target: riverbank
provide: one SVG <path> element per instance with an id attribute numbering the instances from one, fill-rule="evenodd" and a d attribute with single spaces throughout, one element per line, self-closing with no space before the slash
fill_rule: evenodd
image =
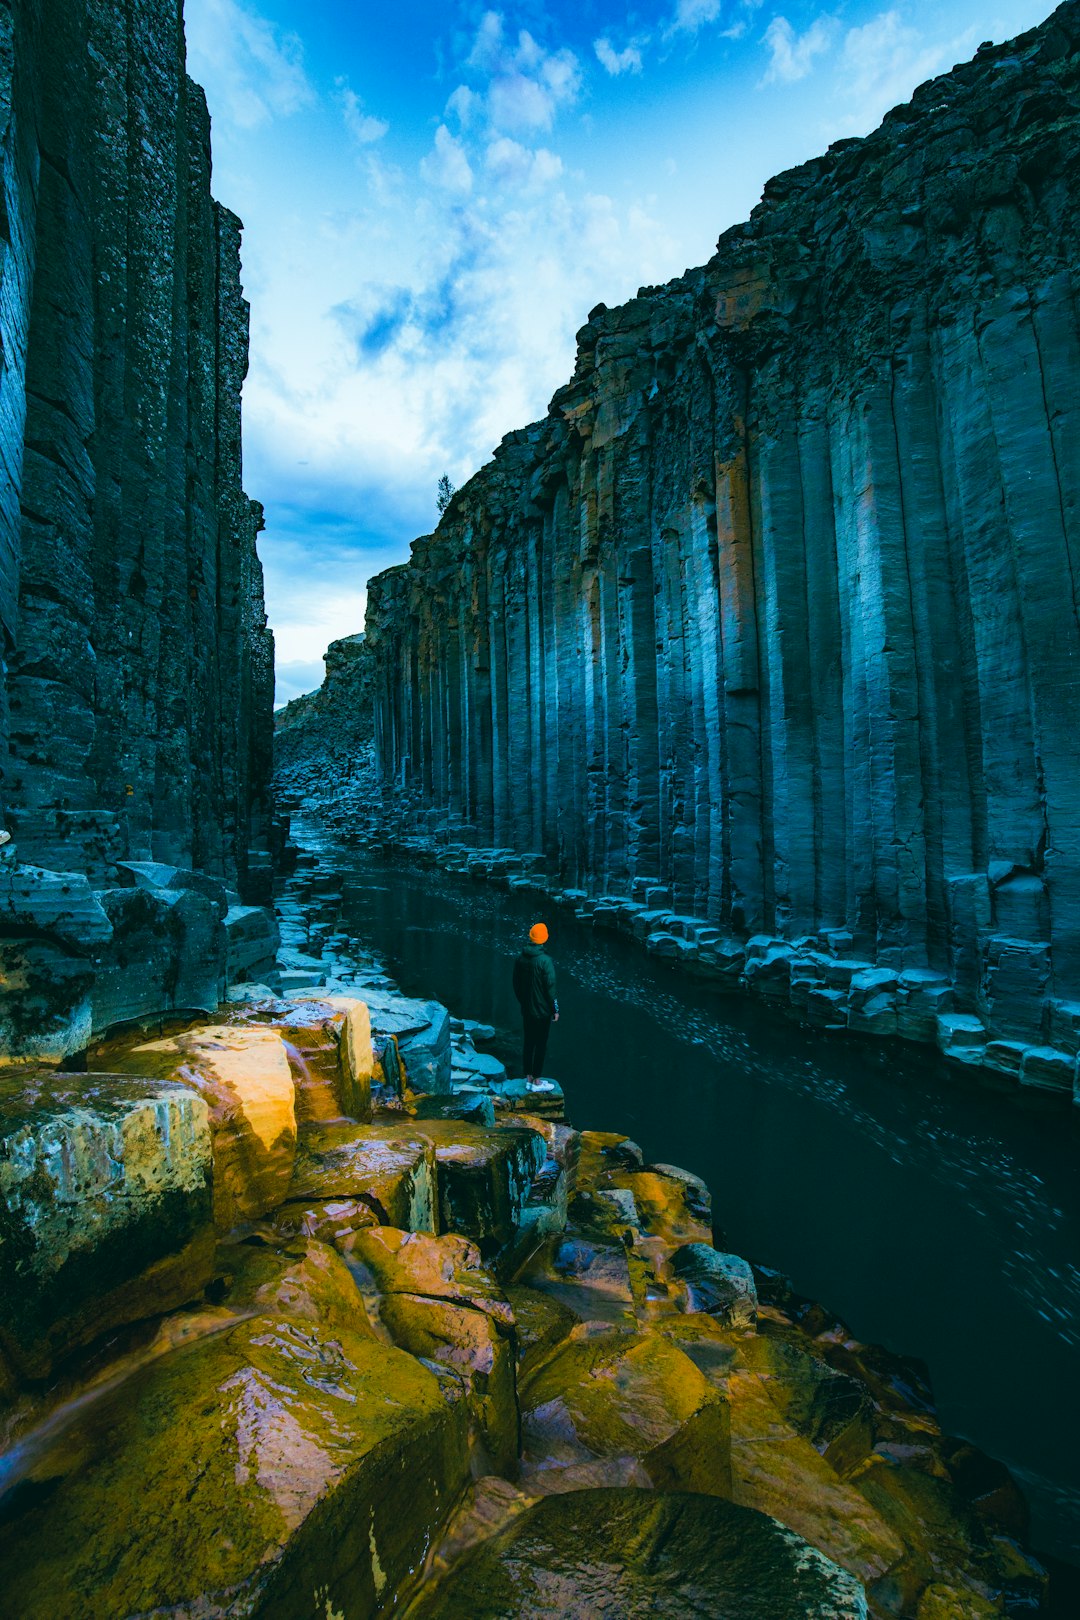
<path id="1" fill-rule="evenodd" d="M 88 1075 L 38 1084 L 17 1136 L 37 1201 L 27 1232 L 45 1258 L 49 1229 L 35 1147 L 68 1128 L 76 1093 L 84 1163 L 108 1131 L 143 1143 L 143 1157 L 114 1155 L 120 1181 L 98 1191 L 104 1208 L 142 1226 L 136 1187 L 181 1177 L 189 1226 L 153 1224 L 157 1250 L 126 1242 L 127 1279 L 94 1268 L 102 1224 L 75 1234 L 81 1276 L 111 1280 L 112 1337 L 94 1342 L 70 1314 L 7 1352 L 24 1387 L 7 1422 L 19 1468 L 9 1472 L 0 1562 L 21 1614 L 116 1615 L 217 1603 L 222 1612 L 298 1617 L 331 1606 L 351 1620 L 415 1603 L 414 1614 L 543 1613 L 558 1579 L 565 1613 L 590 1613 L 603 1595 L 635 1614 L 660 1601 L 724 1606 L 737 1595 L 751 1613 L 950 1616 L 1046 1612 L 1046 1577 L 1022 1550 L 1024 1503 L 1004 1470 L 942 1434 L 919 1369 L 855 1339 L 837 1319 L 714 1242 L 708 1190 L 697 1176 L 654 1161 L 622 1132 L 584 1132 L 525 1111 L 495 1089 L 453 1077 L 480 1031 L 406 995 L 339 931 L 325 935 L 326 959 L 343 977 L 282 996 L 239 987 L 218 1025 L 128 1035 L 88 1055 Z M 284 933 L 308 889 L 315 944 L 331 916 L 338 873 L 308 860 L 281 900 Z M 134 1131 L 142 1091 L 187 1118 L 186 1134 Z M 179 1251 L 187 1264 L 146 1316 L 146 1281 Z M 570 1546 L 591 1558 L 588 1594 L 567 1589 Z M 354 1403 L 359 1388 L 393 1414 L 373 1427 Z M 454 1118 L 480 1091 L 491 1107 L 486 1122 Z M 146 1504 L 134 1527 L 120 1502 Z M 409 1571 L 423 1566 L 428 1579 L 412 1594 Z"/>
<path id="2" fill-rule="evenodd" d="M 342 775 L 328 771 L 321 754 L 311 752 L 292 758 L 278 785 L 283 808 L 316 820 L 346 847 L 392 854 L 507 891 L 528 894 L 601 932 L 621 933 L 670 970 L 707 985 L 719 995 L 749 994 L 773 1011 L 828 1034 L 846 1033 L 936 1050 L 951 1064 L 1022 1090 L 1044 1094 L 1068 1109 L 1080 1103 L 1080 1003 L 1053 1003 L 1038 1039 L 1014 1039 L 997 1033 L 947 974 L 925 967 L 886 966 L 855 954 L 851 935 L 837 929 L 794 940 L 760 934 L 745 939 L 726 935 L 708 919 L 673 910 L 671 891 L 646 878 L 635 878 L 628 893 L 604 893 L 562 885 L 542 853 L 480 847 L 468 825 L 425 808 L 418 794 L 389 791 L 379 780 L 371 756 Z"/>

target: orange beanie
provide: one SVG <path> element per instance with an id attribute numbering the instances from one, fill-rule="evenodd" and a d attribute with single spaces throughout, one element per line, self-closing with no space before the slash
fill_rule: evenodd
<path id="1" fill-rule="evenodd" d="M 532 942 L 539 944 L 543 944 L 547 942 L 549 937 L 549 932 L 547 926 L 541 922 L 532 926 L 529 933 L 529 937 Z"/>

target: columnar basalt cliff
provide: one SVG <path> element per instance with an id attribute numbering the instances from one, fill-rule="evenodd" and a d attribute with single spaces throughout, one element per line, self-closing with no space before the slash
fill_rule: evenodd
<path id="1" fill-rule="evenodd" d="M 600 306 L 580 333 L 576 372 L 541 422 L 508 437 L 406 564 L 372 582 L 367 630 L 376 666 L 376 741 L 384 779 L 414 789 L 470 841 L 541 854 L 562 882 L 694 916 L 784 978 L 833 986 L 821 963 L 838 953 L 883 971 L 879 990 L 912 973 L 952 1018 L 942 1039 L 979 1044 L 984 1028 L 1017 1053 L 1047 1043 L 1076 1055 L 1080 991 L 1080 771 L 1074 746 L 1080 649 L 1080 334 L 1077 319 L 1080 9 L 1073 0 L 1038 29 L 924 85 L 868 139 L 839 141 L 821 158 L 771 181 L 749 222 L 725 233 L 710 264 L 613 310 Z"/>
<path id="2" fill-rule="evenodd" d="M 226 889 L 268 899 L 273 654 L 255 545 L 261 510 L 244 495 L 241 480 L 240 392 L 247 365 L 247 308 L 239 284 L 239 221 L 211 199 L 209 121 L 203 93 L 186 78 L 182 8 L 172 0 L 9 0 L 0 6 L 0 128 L 3 204 L 0 226 L 0 462 L 0 617 L 4 662 L 0 719 L 1 809 L 18 855 L 2 868 L 3 1000 L 0 1045 L 15 1050 L 29 1021 L 50 1051 L 68 1049 L 106 1021 L 191 995 L 203 1006 L 222 970 Z M 132 928 L 159 940 L 156 966 L 119 943 Z M 181 876 L 193 871 L 220 881 L 208 894 Z M 200 986 L 177 982 L 202 960 Z"/>
<path id="3" fill-rule="evenodd" d="M 370 760 L 373 736 L 372 659 L 364 635 L 358 634 L 332 642 L 324 655 L 325 677 L 322 686 L 291 701 L 275 714 L 274 749 L 275 780 L 279 788 L 296 794 L 321 785 L 330 789 L 355 777 Z"/>

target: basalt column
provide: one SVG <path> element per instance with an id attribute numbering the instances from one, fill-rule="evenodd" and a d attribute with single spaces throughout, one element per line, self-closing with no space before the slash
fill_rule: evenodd
<path id="1" fill-rule="evenodd" d="M 65 1058 L 110 1024 L 175 1008 L 215 1008 L 229 977 L 273 962 L 274 923 L 241 903 L 270 900 L 273 643 L 266 625 L 256 539 L 262 514 L 242 491 L 240 397 L 247 364 L 248 310 L 240 288 L 240 223 L 210 196 L 210 125 L 203 93 L 186 78 L 182 7 L 174 0 L 0 0 L 0 639 L 0 821 L 13 837 L 0 855 L 0 1062 Z"/>
<path id="2" fill-rule="evenodd" d="M 373 585 L 367 628 L 375 660 L 378 753 L 386 780 L 414 789 L 476 842 L 542 854 L 567 885 L 642 897 L 711 923 L 737 941 L 757 934 L 951 982 L 957 1000 L 1000 1036 L 1076 1048 L 1080 992 L 1080 769 L 1075 742 L 1080 676 L 1080 337 L 1077 319 L 1080 17 L 1074 0 L 1037 29 L 920 88 L 881 128 L 771 182 L 749 222 L 725 234 L 710 264 L 617 309 L 598 308 L 580 334 L 576 372 L 541 423 L 508 438 L 399 572 Z M 445 734 L 403 725 L 435 678 L 455 708 L 468 693 L 467 725 L 452 730 L 472 792 L 451 793 Z"/>
<path id="3" fill-rule="evenodd" d="M 211 199 L 209 125 L 203 93 L 185 77 L 181 9 L 171 0 L 11 0 L 0 8 L 0 114 L 5 202 L 0 251 L 4 364 L 0 389 L 0 602 L 10 723 L 3 732 L 3 809 L 24 860 L 103 879 L 116 859 L 153 859 L 205 870 L 258 890 L 267 864 L 272 652 L 254 543 L 260 516 L 241 490 L 240 391 L 247 364 L 247 311 L 239 282 L 239 223 Z"/>

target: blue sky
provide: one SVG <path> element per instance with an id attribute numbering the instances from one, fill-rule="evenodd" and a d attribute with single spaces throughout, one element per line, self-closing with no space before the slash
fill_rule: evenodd
<path id="1" fill-rule="evenodd" d="M 497 6 L 445 0 L 185 0 L 191 73 L 206 87 L 214 124 L 215 193 L 245 221 L 244 282 L 252 307 L 252 363 L 245 396 L 246 488 L 268 508 L 263 546 L 268 607 L 278 644 L 279 702 L 319 684 L 327 642 L 362 628 L 366 579 L 407 556 L 410 540 L 434 527 L 436 483 L 444 469 L 458 485 L 483 463 L 503 434 L 538 417 L 573 367 L 574 334 L 596 302 L 616 303 L 709 258 L 720 231 L 749 214 L 769 176 L 813 156 L 839 137 L 866 133 L 922 80 L 1042 19 L 1047 0 L 852 0 L 830 7 L 759 0 L 662 0 L 629 8 L 600 0 L 528 0 Z"/>

